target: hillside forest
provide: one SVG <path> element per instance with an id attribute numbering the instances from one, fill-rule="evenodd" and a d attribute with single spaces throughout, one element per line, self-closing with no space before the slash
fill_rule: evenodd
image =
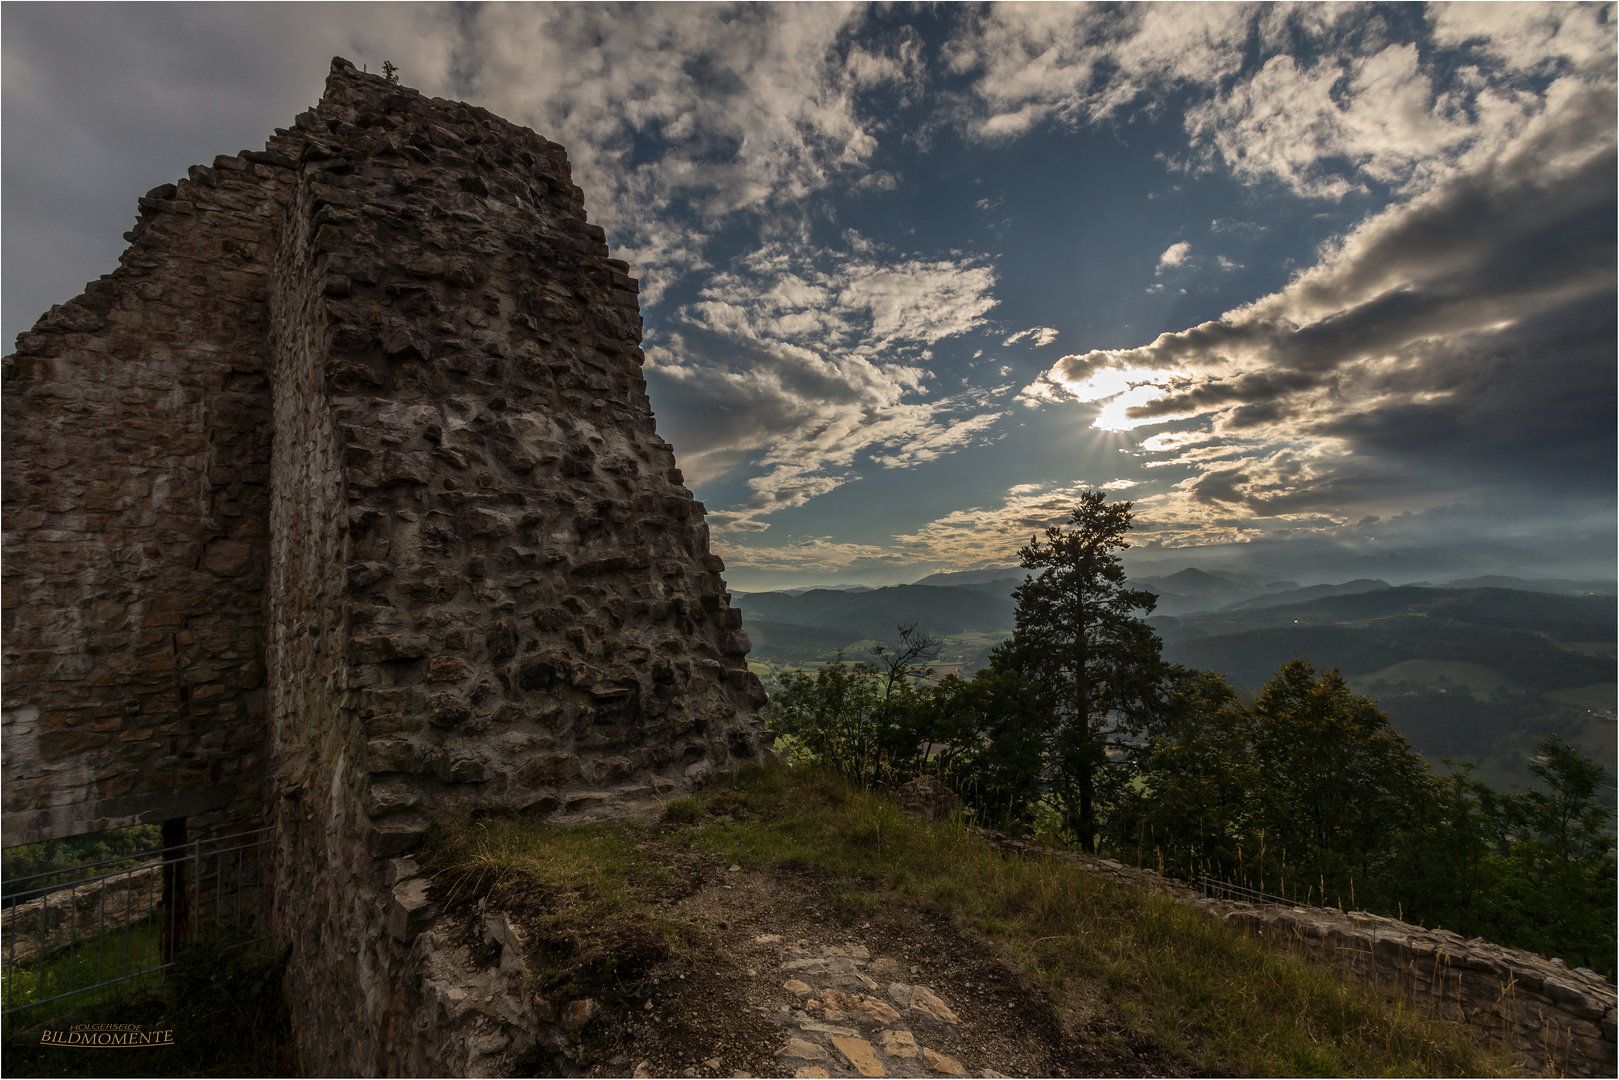
<path id="1" fill-rule="evenodd" d="M 796 760 L 817 761 L 875 789 L 934 774 L 959 793 L 973 818 L 984 825 L 1035 834 L 1194 882 L 1206 876 L 1311 904 L 1371 911 L 1527 949 L 1615 977 L 1613 778 L 1598 762 L 1612 760 L 1613 599 L 1477 585 L 1391 588 L 1384 583 L 1254 605 L 1250 596 L 1217 611 L 1150 619 L 1161 591 L 1127 580 L 1118 553 L 1128 546 L 1132 506 L 1089 491 L 1067 522 L 1020 551 L 1024 576 L 1011 592 L 922 584 L 859 592 L 823 590 L 739 598 L 773 689 L 766 718 Z M 992 618 L 1005 618 L 1010 635 L 979 629 Z M 790 650 L 815 654 L 809 663 L 784 663 Z M 885 636 L 877 624 L 900 619 Z"/>
<path id="2" fill-rule="evenodd" d="M 1528 767 L 1543 739 L 1554 733 L 1602 762 L 1619 756 L 1615 707 L 1615 604 L 1611 583 L 1492 578 L 1434 586 L 1391 586 L 1377 579 L 1300 589 L 1291 582 L 1242 581 L 1239 576 L 1189 569 L 1166 577 L 1132 580 L 1158 597 L 1148 621 L 1160 637 L 1165 661 L 1218 672 L 1247 704 L 1283 664 L 1300 657 L 1322 670 L 1339 669 L 1354 692 L 1374 698 L 1393 724 L 1432 763 L 1448 758 L 1476 763 L 1475 775 L 1502 790 L 1519 790 L 1538 783 Z M 753 645 L 749 664 L 773 693 L 792 672 L 814 672 L 838 659 L 870 657 L 870 649 L 894 638 L 898 626 L 913 626 L 938 644 L 935 675 L 970 677 L 989 663 L 990 652 L 1012 633 L 1016 611 L 1012 595 L 1027 571 L 1002 571 L 964 582 L 948 574 L 889 588 L 816 589 L 734 595 Z M 1166 605 L 1182 615 L 1158 615 Z M 1611 786 L 1601 798 L 1615 800 Z"/>

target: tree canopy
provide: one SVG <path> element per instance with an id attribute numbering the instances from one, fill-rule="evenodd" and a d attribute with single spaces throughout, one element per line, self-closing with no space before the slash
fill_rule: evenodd
<path id="1" fill-rule="evenodd" d="M 1437 772 L 1394 727 L 1375 701 L 1353 693 L 1338 670 L 1318 671 L 1301 657 L 1281 666 L 1251 704 L 1244 704 L 1221 674 L 1164 664 L 1159 639 L 1144 618 L 1155 606 L 1152 592 L 1129 588 L 1119 557 L 1132 523 L 1132 503 L 1112 503 L 1100 491 L 1083 494 L 1064 527 L 1053 527 L 1020 551 L 1029 575 L 1016 591 L 1016 630 L 972 678 L 937 677 L 929 666 L 938 642 L 914 626 L 900 626 L 897 639 L 871 649 L 877 664 L 835 662 L 814 673 L 789 675 L 766 709 L 797 755 L 878 787 L 933 773 L 959 793 L 973 819 L 999 828 L 1025 829 L 1193 881 L 1204 874 L 1308 903 L 1361 908 L 1567 958 L 1612 977 L 1615 951 L 1615 855 L 1608 773 L 1578 749 L 1553 735 L 1530 766 L 1540 786 L 1520 793 L 1499 792 L 1473 778 L 1471 764 L 1442 760 Z"/>
<path id="2" fill-rule="evenodd" d="M 1105 491 L 1084 492 L 1069 517 L 1069 527 L 1048 527 L 1044 545 L 1036 538 L 1019 552 L 1023 567 L 1036 571 L 1013 593 L 1017 605 L 1015 635 L 992 659 L 993 666 L 1014 672 L 1035 686 L 1046 707 L 1047 789 L 1083 850 L 1094 851 L 1098 827 L 1098 796 L 1110 785 L 1101 775 L 1122 756 L 1130 756 L 1139 745 L 1139 735 L 1161 710 L 1164 668 L 1161 641 L 1138 612 L 1150 614 L 1157 601 L 1152 591 L 1127 588 L 1124 569 L 1116 552 L 1129 546 L 1125 538 L 1133 524 L 1131 502 L 1106 503 Z"/>

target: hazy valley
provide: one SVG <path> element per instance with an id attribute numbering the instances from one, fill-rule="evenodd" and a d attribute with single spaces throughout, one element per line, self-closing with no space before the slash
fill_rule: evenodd
<path id="1" fill-rule="evenodd" d="M 1526 764 L 1538 741 L 1554 731 L 1605 762 L 1619 754 L 1615 677 L 1616 629 L 1613 582 L 1488 576 L 1427 584 L 1392 585 L 1378 578 L 1311 584 L 1188 567 L 1173 574 L 1132 578 L 1129 584 L 1155 590 L 1160 600 L 1150 621 L 1164 641 L 1164 657 L 1172 662 L 1221 672 L 1242 693 L 1252 693 L 1297 654 L 1321 668 L 1340 668 L 1356 691 L 1376 699 L 1395 725 L 1433 762 L 1446 758 L 1476 762 L 1480 778 L 1509 789 L 1529 782 Z M 943 640 L 937 673 L 966 675 L 986 665 L 990 651 L 1011 633 L 1014 621 L 1013 592 L 1025 572 L 1007 568 L 928 576 L 912 584 L 876 588 L 853 586 L 732 594 L 754 646 L 749 664 L 771 690 L 786 671 L 819 669 L 843 651 L 849 661 L 868 659 L 872 644 L 894 639 L 897 626 L 913 624 Z"/>

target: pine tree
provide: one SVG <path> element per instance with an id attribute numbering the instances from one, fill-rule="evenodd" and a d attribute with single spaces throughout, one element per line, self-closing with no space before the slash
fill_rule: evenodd
<path id="1" fill-rule="evenodd" d="M 1100 797 L 1106 796 L 1109 765 L 1139 751 L 1139 735 L 1160 710 L 1165 671 L 1159 638 L 1137 612 L 1150 613 L 1157 601 L 1152 591 L 1126 588 L 1123 566 L 1115 552 L 1128 547 L 1125 537 L 1132 525 L 1131 502 L 1107 504 L 1104 491 L 1084 492 L 1070 515 L 1069 530 L 1056 525 L 1019 552 L 1022 566 L 1039 572 L 1016 590 L 1016 630 L 1013 638 L 996 653 L 995 664 L 1015 670 L 1038 686 L 1046 711 L 1046 783 L 1063 814 L 1065 825 L 1086 851 L 1095 851 Z"/>

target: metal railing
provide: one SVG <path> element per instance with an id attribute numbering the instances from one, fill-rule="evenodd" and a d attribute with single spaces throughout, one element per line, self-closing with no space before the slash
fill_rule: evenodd
<path id="1" fill-rule="evenodd" d="M 220 837 L 206 838 L 72 868 L 40 872 L 4 882 L 0 929 L 0 1016 L 138 978 L 156 978 L 173 966 L 175 955 L 186 946 L 217 930 L 234 929 L 231 947 L 247 946 L 269 937 L 268 831 L 261 829 Z M 78 878 L 64 883 L 62 877 L 76 874 Z"/>

